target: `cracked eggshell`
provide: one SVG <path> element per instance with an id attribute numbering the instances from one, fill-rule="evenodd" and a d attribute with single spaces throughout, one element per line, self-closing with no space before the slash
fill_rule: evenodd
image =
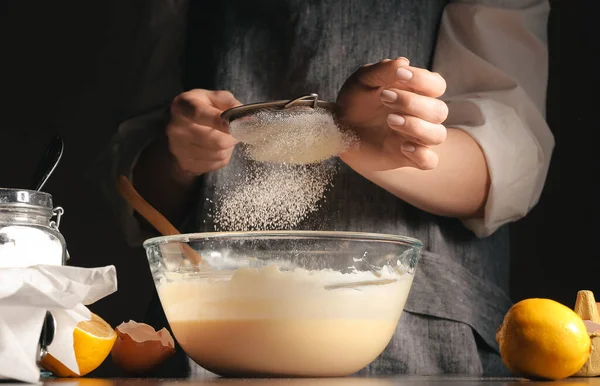
<path id="1" fill-rule="evenodd" d="M 114 363 L 126 372 L 134 374 L 142 374 L 151 370 L 163 362 L 169 357 L 175 353 L 174 341 L 169 332 L 164 328 L 157 332 L 153 327 L 143 323 L 139 323 L 130 320 L 129 322 L 120 324 L 115 330 L 117 334 L 117 338 L 111 352 L 111 356 Z"/>

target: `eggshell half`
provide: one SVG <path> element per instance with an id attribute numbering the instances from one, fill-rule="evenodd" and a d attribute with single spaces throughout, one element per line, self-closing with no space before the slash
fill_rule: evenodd
<path id="1" fill-rule="evenodd" d="M 164 328 L 157 332 L 154 328 L 146 324 L 137 322 L 130 320 L 129 322 L 123 323 L 116 328 L 117 338 L 111 352 L 111 356 L 114 363 L 126 372 L 134 374 L 142 374 L 151 370 L 163 362 L 169 357 L 175 353 L 174 341 L 168 330 Z"/>

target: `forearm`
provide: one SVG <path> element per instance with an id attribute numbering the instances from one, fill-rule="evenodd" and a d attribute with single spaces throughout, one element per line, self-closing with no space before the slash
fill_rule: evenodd
<path id="1" fill-rule="evenodd" d="M 191 203 L 196 178 L 181 170 L 174 156 L 170 153 L 166 136 L 161 136 L 149 145 L 141 154 L 133 170 L 133 184 L 140 194 L 145 199 L 176 226 L 185 218 L 187 210 Z"/>
<path id="2" fill-rule="evenodd" d="M 484 155 L 478 144 L 466 133 L 460 130 L 449 128 L 446 141 L 432 149 L 439 155 L 439 163 L 435 169 L 426 171 L 407 167 L 384 171 L 370 171 L 361 169 L 360 165 L 355 165 L 347 161 L 350 167 L 374 183 L 412 205 L 433 214 L 464 219 L 469 218 L 482 217 L 489 189 L 490 179 Z"/>

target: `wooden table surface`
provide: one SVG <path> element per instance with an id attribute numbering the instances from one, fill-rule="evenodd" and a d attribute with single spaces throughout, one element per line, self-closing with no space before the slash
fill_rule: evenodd
<path id="1" fill-rule="evenodd" d="M 440 385 L 462 385 L 473 386 L 477 385 L 494 386 L 504 386 L 530 384 L 551 385 L 555 386 L 566 385 L 570 386 L 585 385 L 600 386 L 600 378 L 570 378 L 565 380 L 549 382 L 536 382 L 515 378 L 483 378 L 454 376 L 434 377 L 399 376 L 395 377 L 368 378 L 360 377 L 334 378 L 304 379 L 243 379 L 221 378 L 189 379 L 124 378 L 107 379 L 95 378 L 67 379 L 48 379 L 43 382 L 43 386 L 210 386 L 288 386 L 402 386 L 415 385 L 419 386 Z M 0 382 L 0 386 L 23 386 L 23 383 L 14 383 Z"/>

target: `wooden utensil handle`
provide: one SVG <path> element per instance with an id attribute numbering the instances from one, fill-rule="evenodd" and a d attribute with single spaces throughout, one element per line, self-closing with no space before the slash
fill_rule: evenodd
<path id="1" fill-rule="evenodd" d="M 177 235 L 181 233 L 159 212 L 142 197 L 133 186 L 127 177 L 120 175 L 117 184 L 117 188 L 122 197 L 145 219 L 160 233 L 165 236 L 172 235 Z M 183 251 L 187 258 L 197 264 L 202 262 L 201 256 L 187 244 L 183 243 Z"/>

